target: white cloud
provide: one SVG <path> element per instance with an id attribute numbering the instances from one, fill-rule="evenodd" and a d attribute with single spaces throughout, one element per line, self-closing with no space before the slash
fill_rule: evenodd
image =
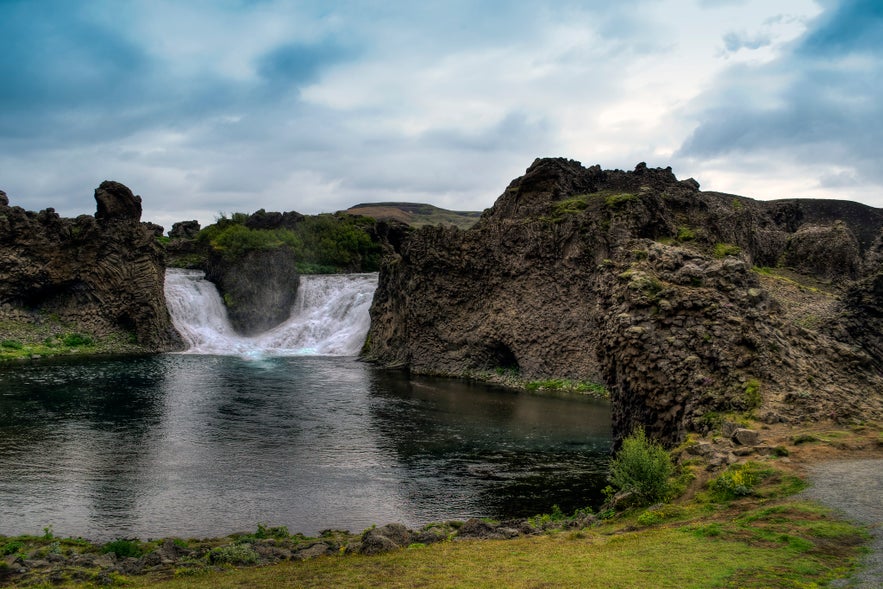
<path id="1" fill-rule="evenodd" d="M 506 3 L 506 11 L 496 2 L 397 3 L 371 6 L 358 3 L 141 0 L 123 5 L 108 0 L 86 4 L 58 2 L 56 14 L 32 28 L 2 29 L 12 50 L 0 60 L 6 78 L 25 81 L 1 100 L 0 133 L 10 141 L 0 157 L 3 187 L 16 203 L 35 209 L 53 205 L 67 215 L 95 210 L 90 192 L 104 178 L 120 180 L 144 197 L 145 218 L 170 227 L 174 220 L 195 218 L 210 223 L 219 211 L 296 210 L 307 213 L 331 211 L 369 200 L 423 201 L 461 210 L 486 208 L 538 156 L 564 156 L 607 167 L 631 168 L 638 162 L 672 167 L 680 177 L 694 176 L 706 187 L 753 196 L 822 195 L 833 188 L 858 199 L 883 182 L 871 174 L 870 132 L 830 136 L 825 129 L 861 128 L 849 113 L 870 113 L 879 96 L 861 89 L 877 66 L 873 52 L 809 58 L 795 55 L 823 8 L 830 12 L 840 4 L 797 0 L 633 0 L 629 2 L 572 2 Z M 73 66 L 108 75 L 80 87 L 74 75 L 57 88 L 64 100 L 49 100 L 40 93 L 60 66 L 40 51 L 42 35 L 54 27 L 71 36 Z M 825 108 L 816 112 L 794 97 L 810 94 Z M 110 60 L 93 68 L 89 59 Z M 102 51 L 105 42 L 119 53 Z"/>

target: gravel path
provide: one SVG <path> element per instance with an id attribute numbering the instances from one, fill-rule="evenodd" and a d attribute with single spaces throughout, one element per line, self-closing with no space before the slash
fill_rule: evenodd
<path id="1" fill-rule="evenodd" d="M 836 587 L 882 589 L 883 585 L 883 459 L 827 462 L 815 465 L 810 470 L 811 486 L 804 495 L 838 511 L 848 519 L 869 526 L 873 539 L 869 547 L 871 552 L 864 557 L 863 566 L 857 576 L 837 581 L 830 585 Z"/>

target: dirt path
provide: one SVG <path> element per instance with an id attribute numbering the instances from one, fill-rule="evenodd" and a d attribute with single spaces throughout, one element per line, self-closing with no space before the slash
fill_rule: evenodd
<path id="1" fill-rule="evenodd" d="M 871 552 L 864 557 L 862 570 L 854 577 L 837 581 L 831 584 L 832 587 L 883 589 L 883 459 L 859 459 L 818 463 L 809 468 L 811 487 L 803 493 L 808 497 L 824 504 L 838 511 L 848 519 L 868 526 L 873 537 L 872 543 L 869 547 Z"/>

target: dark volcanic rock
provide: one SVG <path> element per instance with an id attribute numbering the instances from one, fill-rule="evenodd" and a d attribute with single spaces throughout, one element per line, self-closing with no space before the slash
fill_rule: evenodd
<path id="1" fill-rule="evenodd" d="M 173 239 L 195 239 L 200 230 L 200 223 L 196 220 L 191 220 L 189 221 L 182 221 L 173 224 L 172 228 L 169 232 L 169 237 Z"/>
<path id="2" fill-rule="evenodd" d="M 828 286 L 832 294 L 819 293 L 825 304 L 845 287 L 843 280 L 860 275 L 871 240 L 883 228 L 883 212 L 863 205 L 825 201 L 759 202 L 733 195 L 700 192 L 695 181 L 678 181 L 670 169 L 652 169 L 640 163 L 633 172 L 587 168 L 569 159 L 538 159 L 521 178 L 514 180 L 473 229 L 463 231 L 448 227 L 426 227 L 409 234 L 382 266 L 364 358 L 388 366 L 405 366 L 416 372 L 461 375 L 510 370 L 527 379 L 554 377 L 603 381 L 610 387 L 616 434 L 622 437 L 638 424 L 672 444 L 687 431 L 707 429 L 711 413 L 752 410 L 761 405 L 787 420 L 831 414 L 846 419 L 862 411 L 881 412 L 880 374 L 870 369 L 880 339 L 869 338 L 862 352 L 848 336 L 836 336 L 821 328 L 825 319 L 805 313 L 798 324 L 778 299 L 791 283 L 754 272 L 751 267 L 791 266 L 789 272 Z M 861 308 L 877 308 L 876 286 L 867 280 L 850 298 L 853 318 Z M 809 380 L 819 394 L 806 404 L 793 402 Z"/>
<path id="3" fill-rule="evenodd" d="M 114 220 L 121 220 L 140 221 L 142 211 L 141 202 L 141 197 L 134 195 L 130 189 L 121 183 L 110 181 L 104 181 L 95 191 L 95 198 L 97 202 L 97 209 L 95 217 L 101 221 Z"/>
<path id="4" fill-rule="evenodd" d="M 181 346 L 180 337 L 172 326 L 165 302 L 163 290 L 165 268 L 163 252 L 156 242 L 152 228 L 140 222 L 141 200 L 122 184 L 106 181 L 94 192 L 99 212 L 94 216 L 82 215 L 74 219 L 61 218 L 52 208 L 36 213 L 0 204 L 0 318 L 13 322 L 34 323 L 49 315 L 76 326 L 78 330 L 97 337 L 120 333 L 127 340 L 135 338 L 143 350 L 168 350 Z"/>
<path id="5" fill-rule="evenodd" d="M 252 335 L 266 331 L 288 319 L 297 295 L 299 280 L 296 263 L 296 258 L 288 247 L 282 247 L 272 250 L 254 250 L 232 261 L 227 260 L 214 251 L 209 256 L 205 277 L 216 284 L 224 300 L 230 322 L 236 331 L 244 335 Z"/>
<path id="6" fill-rule="evenodd" d="M 785 265 L 793 268 L 798 272 L 832 280 L 855 280 L 861 271 L 862 258 L 859 241 L 847 225 L 839 220 L 830 225 L 803 224 L 788 238 L 783 260 Z"/>

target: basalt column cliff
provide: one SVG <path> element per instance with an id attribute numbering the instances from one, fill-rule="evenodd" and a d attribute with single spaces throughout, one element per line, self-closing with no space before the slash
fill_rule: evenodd
<path id="1" fill-rule="evenodd" d="M 748 412 L 767 422 L 828 418 L 848 421 L 883 415 L 881 366 L 883 299 L 880 275 L 883 211 L 851 202 L 795 199 L 763 202 L 732 195 L 701 191 L 693 179 L 678 181 L 670 169 L 651 169 L 640 163 L 633 172 L 603 170 L 566 159 L 540 159 L 510 185 L 472 230 L 428 226 L 412 233 L 382 267 L 364 357 L 382 365 L 406 367 L 415 372 L 465 376 L 504 370 L 517 372 L 524 380 L 555 377 L 605 382 L 610 390 L 617 436 L 626 435 L 637 424 L 671 444 L 690 431 L 707 431 L 723 413 Z"/>
<path id="2" fill-rule="evenodd" d="M 61 218 L 52 208 L 35 213 L 10 205 L 5 193 L 0 192 L 0 321 L 13 332 L 33 333 L 25 327 L 57 325 L 58 329 L 75 330 L 95 338 L 114 338 L 120 342 L 111 349 L 121 351 L 161 351 L 181 347 L 180 337 L 173 327 L 165 303 L 163 288 L 165 267 L 163 252 L 155 240 L 163 228 L 140 222 L 142 200 L 121 183 L 105 181 L 94 191 L 98 209 L 94 216 L 82 215 L 74 219 Z"/>

